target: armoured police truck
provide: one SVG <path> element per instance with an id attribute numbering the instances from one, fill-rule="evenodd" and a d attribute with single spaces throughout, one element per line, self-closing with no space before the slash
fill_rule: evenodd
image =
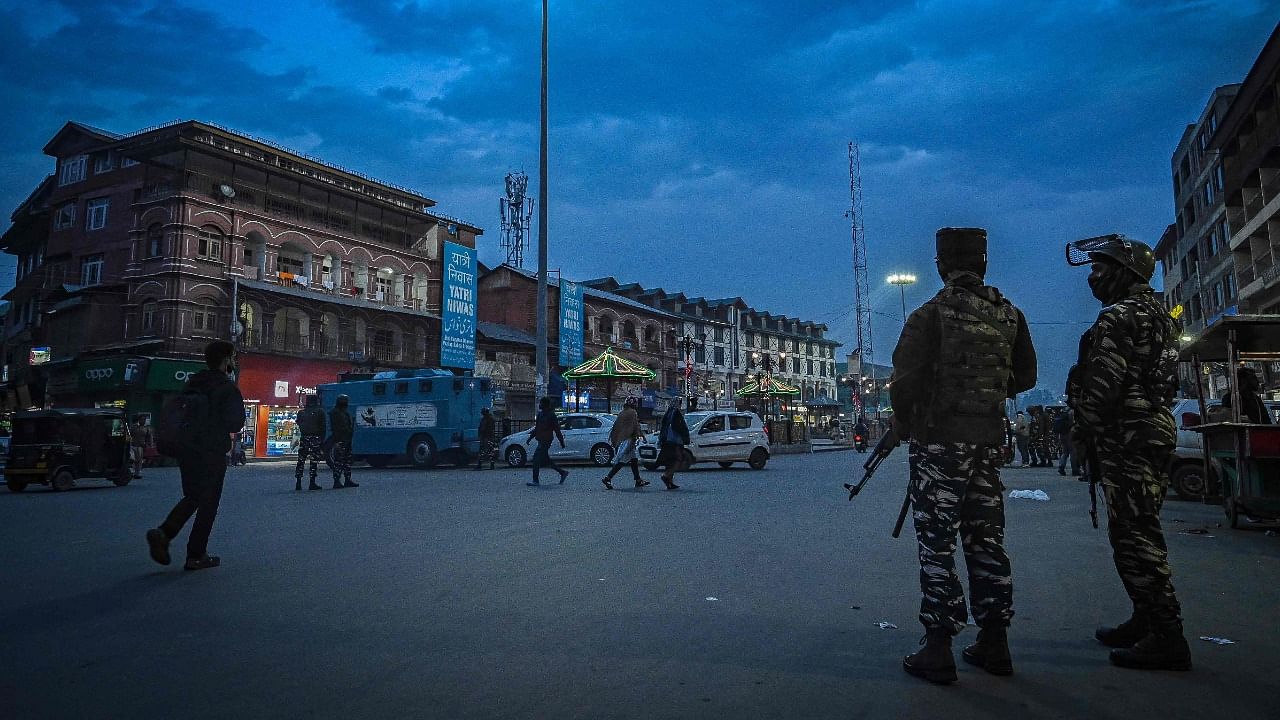
<path id="1" fill-rule="evenodd" d="M 375 375 L 318 386 L 317 391 L 326 414 L 333 408 L 339 394 L 349 397 L 348 411 L 354 415 L 353 457 L 363 459 L 374 467 L 384 467 L 396 461 L 406 459 L 416 467 L 429 468 L 440 462 L 463 465 L 475 459 L 479 451 L 478 427 L 482 409 L 492 406 L 491 379 L 466 373 L 461 376 L 440 368 L 381 372 Z"/>

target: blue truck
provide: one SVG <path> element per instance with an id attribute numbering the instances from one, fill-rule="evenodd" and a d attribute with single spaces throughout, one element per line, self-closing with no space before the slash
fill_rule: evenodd
<path id="1" fill-rule="evenodd" d="M 405 458 L 416 467 L 429 468 L 440 462 L 462 465 L 472 461 L 479 452 L 478 427 L 482 409 L 492 405 L 492 386 L 490 378 L 456 374 L 444 369 L 416 369 L 384 372 L 319 386 L 317 392 L 326 414 L 333 408 L 339 395 L 347 395 L 355 423 L 352 445 L 352 457 L 365 459 L 373 467 L 383 467 Z"/>

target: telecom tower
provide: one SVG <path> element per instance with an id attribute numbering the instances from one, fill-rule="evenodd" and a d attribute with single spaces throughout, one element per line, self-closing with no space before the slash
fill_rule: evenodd
<path id="1" fill-rule="evenodd" d="M 856 142 L 850 142 L 848 146 L 850 189 L 850 209 L 844 214 L 851 220 L 851 235 L 855 293 L 855 321 L 857 332 L 857 353 L 860 366 L 869 366 L 873 357 L 873 350 L 869 288 L 867 276 L 867 252 L 864 226 L 859 147 Z M 860 367 L 859 387 L 852 393 L 859 414 L 863 414 L 862 373 L 867 372 Z M 876 382 L 873 368 L 871 374 L 874 389 Z"/>
<path id="2" fill-rule="evenodd" d="M 500 198 L 500 206 L 502 241 L 502 246 L 506 253 L 506 264 L 523 269 L 524 252 L 528 246 L 527 234 L 534 208 L 534 199 L 526 197 L 528 178 L 524 172 L 508 174 L 505 179 L 505 197 Z"/>

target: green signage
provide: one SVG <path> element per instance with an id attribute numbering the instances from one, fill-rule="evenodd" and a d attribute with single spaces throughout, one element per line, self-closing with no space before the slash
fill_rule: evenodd
<path id="1" fill-rule="evenodd" d="M 183 390 L 189 378 L 193 376 L 205 368 L 204 363 L 191 361 L 160 359 L 151 359 L 145 386 L 147 390 L 167 392 L 179 392 Z"/>
<path id="2" fill-rule="evenodd" d="M 124 381 L 126 360 L 122 358 L 109 358 L 79 364 L 76 369 L 77 384 L 80 391 L 91 391 L 118 388 Z"/>

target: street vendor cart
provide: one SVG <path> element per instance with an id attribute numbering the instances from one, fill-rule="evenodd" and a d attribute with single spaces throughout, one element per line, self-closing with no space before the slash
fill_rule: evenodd
<path id="1" fill-rule="evenodd" d="M 1206 412 L 1204 362 L 1226 362 L 1231 398 L 1230 416 L 1226 421 L 1205 423 L 1190 429 L 1202 434 L 1205 477 L 1217 477 L 1221 484 L 1222 502 L 1231 527 L 1236 528 L 1242 515 L 1271 520 L 1280 519 L 1280 426 L 1242 422 L 1242 405 L 1239 388 L 1239 373 L 1242 362 L 1280 362 L 1280 315 L 1237 315 L 1221 317 L 1181 350 L 1180 360 L 1192 362 L 1201 418 L 1209 419 Z"/>

